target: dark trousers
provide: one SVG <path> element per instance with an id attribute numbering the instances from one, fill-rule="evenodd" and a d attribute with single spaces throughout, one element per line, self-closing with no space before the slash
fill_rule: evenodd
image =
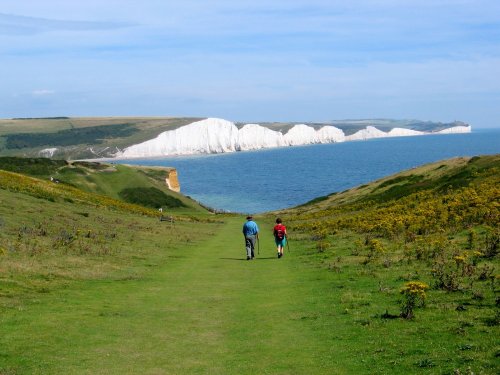
<path id="1" fill-rule="evenodd" d="M 254 253 L 256 238 L 256 236 L 254 235 L 249 235 L 245 236 L 245 242 L 247 257 L 253 258 L 255 256 Z"/>

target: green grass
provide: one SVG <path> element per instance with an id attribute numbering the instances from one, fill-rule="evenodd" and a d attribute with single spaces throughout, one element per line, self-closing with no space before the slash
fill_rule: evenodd
<path id="1" fill-rule="evenodd" d="M 80 161 L 72 162 L 42 158 L 0 157 L 0 170 L 6 170 L 48 180 L 53 176 L 64 184 L 77 187 L 89 193 L 95 193 L 132 203 L 142 204 L 148 207 L 157 209 L 161 207 L 166 208 L 183 208 L 178 214 L 203 214 L 207 211 L 193 200 L 168 189 L 165 180 L 170 168 L 132 166 Z M 141 191 L 141 189 L 147 189 L 155 192 L 155 200 L 151 193 L 141 197 L 135 194 L 135 198 L 129 194 L 123 193 L 123 191 Z"/>
<path id="2" fill-rule="evenodd" d="M 479 260 L 473 276 L 457 276 L 458 290 L 450 291 L 432 286 L 435 280 L 430 269 L 433 259 L 430 254 L 418 259 L 397 239 L 376 237 L 385 251 L 369 255 L 371 243 L 365 234 L 343 228 L 332 233 L 294 229 L 309 210 L 319 216 L 336 201 L 357 202 L 365 194 L 377 193 L 412 180 L 389 177 L 386 186 L 374 190 L 384 180 L 318 201 L 300 209 L 300 216 L 293 209 L 279 213 L 289 227 L 290 245 L 283 258 L 277 260 L 271 233 L 273 216 L 256 217 L 261 229 L 260 253 L 255 260 L 246 262 L 241 228 L 245 218 L 235 215 L 182 214 L 174 224 L 127 209 L 115 210 L 104 201 L 99 205 L 87 204 L 82 196 L 71 196 L 71 189 L 41 181 L 53 193 L 54 200 L 38 199 L 32 190 L 5 190 L 4 173 L 0 175 L 0 374 L 337 374 L 496 374 L 499 366 L 498 256 Z M 481 224 L 468 229 L 445 233 L 448 249 L 443 254 L 461 255 L 470 240 L 474 248 L 482 247 L 490 229 Z M 415 319 L 401 319 L 400 289 L 407 282 L 416 280 L 428 283 L 426 305 L 415 309 Z M 124 167 L 122 178 L 114 172 L 93 181 L 112 196 L 127 181 L 155 178 L 157 172 L 143 173 Z M 435 180 L 450 175 L 453 163 L 484 169 L 473 178 L 485 178 L 491 158 L 445 163 L 446 167 L 427 166 L 414 172 Z M 76 185 L 85 180 L 89 169 L 103 172 L 100 166 L 83 164 L 70 180 Z M 472 229 L 478 237 L 469 237 Z M 488 274 L 486 267 L 495 267 Z M 452 271 L 460 269 L 453 263 Z"/>
<path id="3" fill-rule="evenodd" d="M 28 156 L 37 157 L 42 149 L 54 147 L 59 148 L 55 157 L 69 160 L 102 157 L 110 157 L 119 149 L 154 138 L 161 133 L 168 130 L 172 130 L 201 119 L 200 118 L 120 117 L 100 117 L 90 118 L 64 118 L 0 119 L 0 152 L 5 156 Z"/>
<path id="4" fill-rule="evenodd" d="M 47 178 L 51 175 L 57 172 L 57 170 L 68 165 L 67 161 L 61 160 L 53 160 L 45 158 L 30 158 L 8 157 L 0 157 L 0 169 L 3 170 L 39 177 L 45 177 Z"/>
<path id="5" fill-rule="evenodd" d="M 498 310 L 495 300 L 498 292 L 491 288 L 488 281 L 476 282 L 475 288 L 484 292 L 477 300 L 473 291 L 465 289 L 452 293 L 435 289 L 428 290 L 426 307 L 415 309 L 415 320 L 406 320 L 399 317 L 401 296 L 399 292 L 406 281 L 422 280 L 432 285 L 432 280 L 423 265 L 416 262 L 407 262 L 399 252 L 387 254 L 365 264 L 366 250 L 358 251 L 354 234 L 346 232 L 338 234 L 329 239 L 333 244 L 327 251 L 320 251 L 311 243 L 301 254 L 302 261 L 313 267 L 320 267 L 317 273 L 322 289 L 316 293 L 331 296 L 331 317 L 316 312 L 317 319 L 325 320 L 323 334 L 332 345 L 341 343 L 343 349 L 341 353 L 343 366 L 352 366 L 347 373 L 397 374 L 418 373 L 426 364 L 432 367 L 431 373 L 454 373 L 455 369 L 464 373 L 469 366 L 476 373 L 494 374 L 498 367 L 499 333 Z M 356 369 L 351 361 L 352 357 L 361 358 Z"/>
<path id="6" fill-rule="evenodd" d="M 6 135 L 6 149 L 17 149 L 41 147 L 56 146 L 70 146 L 75 144 L 75 139 L 78 139 L 78 142 L 84 144 L 102 144 L 107 139 L 113 138 L 128 137 L 140 130 L 128 123 L 116 124 L 105 126 L 98 126 L 92 127 L 76 128 L 61 130 L 55 133 L 17 133 Z"/>
<path id="7" fill-rule="evenodd" d="M 186 205 L 180 200 L 166 194 L 162 191 L 154 187 L 144 188 L 139 187 L 137 188 L 127 188 L 120 191 L 119 195 L 123 200 L 127 202 L 141 205 L 146 207 L 155 208 L 173 208 L 186 207 Z"/>
<path id="8" fill-rule="evenodd" d="M 0 368 L 17 374 L 96 373 L 259 374 L 400 374 L 417 373 L 430 366 L 431 371 L 446 373 L 471 368 L 479 373 L 494 373 L 496 364 L 498 328 L 489 326 L 469 304 L 465 311 L 457 311 L 457 301 L 443 293 L 432 294 L 425 309 L 418 309 L 416 320 L 382 319 L 384 312 L 398 314 L 398 289 L 411 267 L 384 270 L 377 267 L 360 267 L 350 253 L 348 240 L 335 248 L 335 255 L 340 256 L 339 269 L 325 266 L 323 256 L 308 248 L 306 243 L 291 240 L 292 249 L 281 260 L 275 259 L 274 248 L 270 235 L 262 235 L 259 255 L 255 261 L 245 261 L 240 230 L 242 218 L 225 218 L 225 224 L 196 225 L 198 232 L 191 236 L 189 227 L 172 229 L 176 234 L 184 233 L 184 243 L 176 241 L 169 227 L 151 227 L 148 239 L 142 235 L 145 223 L 141 222 L 134 232 L 134 240 L 124 251 L 97 257 L 105 263 L 100 273 L 68 277 L 57 273 L 59 269 L 67 270 L 68 265 L 54 269 L 44 276 L 24 281 L 36 285 L 35 290 L 25 291 L 15 305 L 2 310 L 2 324 Z M 116 237 L 126 236 L 120 228 Z M 487 307 L 487 316 L 494 313 Z M 91 264 L 97 260 L 84 259 Z M 271 225 L 260 222 L 263 228 Z"/>

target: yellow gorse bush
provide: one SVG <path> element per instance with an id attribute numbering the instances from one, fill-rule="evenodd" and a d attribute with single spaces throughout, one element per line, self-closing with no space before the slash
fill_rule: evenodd
<path id="1" fill-rule="evenodd" d="M 428 284 L 418 281 L 411 281 L 406 283 L 405 283 L 404 287 L 401 288 L 400 293 L 403 294 L 412 294 L 420 296 L 423 299 L 427 298 L 426 297 L 425 291 L 430 288 Z"/>
<path id="2" fill-rule="evenodd" d="M 401 315 L 403 318 L 410 319 L 414 317 L 414 312 L 415 307 L 424 306 L 426 297 L 426 290 L 430 288 L 427 284 L 419 281 L 406 282 L 403 288 L 401 288 L 400 292 L 403 296 L 401 303 L 402 310 Z"/>
<path id="3" fill-rule="evenodd" d="M 462 255 L 454 256 L 454 260 L 457 264 L 457 265 L 465 263 L 467 259 L 468 258 L 466 254 Z"/>
<path id="4" fill-rule="evenodd" d="M 422 235 L 462 230 L 474 225 L 484 224 L 493 227 L 498 227 L 500 223 L 500 179 L 496 178 L 482 183 L 476 186 L 465 187 L 440 194 L 430 191 L 418 192 L 394 201 L 383 203 L 365 202 L 336 206 L 290 218 L 294 229 L 310 232 L 319 226 L 326 228 L 331 232 L 341 229 L 353 230 L 359 233 L 369 233 L 386 238 L 393 239 L 407 234 Z"/>

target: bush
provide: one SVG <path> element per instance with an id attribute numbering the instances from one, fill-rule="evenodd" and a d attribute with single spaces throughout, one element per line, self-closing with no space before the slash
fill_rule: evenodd
<path id="1" fill-rule="evenodd" d="M 46 158 L 32 158 L 10 157 L 0 157 L 0 169 L 13 172 L 35 176 L 48 176 L 56 172 L 60 168 L 68 164 L 65 160 L 53 160 Z"/>
<path id="2" fill-rule="evenodd" d="M 76 128 L 63 130 L 53 133 L 28 133 L 10 134 L 6 136 L 6 149 L 17 149 L 50 146 L 69 146 L 74 145 L 76 140 L 80 144 L 101 144 L 106 139 L 130 136 L 138 131 L 133 125 L 127 123 L 102 126 L 96 126 L 80 128 Z"/>
<path id="3" fill-rule="evenodd" d="M 425 291 L 429 288 L 427 284 L 417 281 L 413 281 L 411 282 L 407 282 L 400 292 L 403 296 L 401 303 L 402 310 L 401 317 L 408 319 L 412 319 L 414 316 L 414 308 L 425 305 L 426 294 Z"/>
<path id="4" fill-rule="evenodd" d="M 158 189 L 153 187 L 147 188 L 141 187 L 136 188 L 131 188 L 123 189 L 119 194 L 120 198 L 129 203 L 132 203 L 152 208 L 156 208 L 165 207 L 170 208 L 187 207 L 183 202 L 176 198 L 166 194 L 162 191 Z"/>
<path id="5" fill-rule="evenodd" d="M 497 256 L 499 252 L 500 242 L 500 231 L 498 228 L 492 229 L 494 228 L 488 228 L 485 239 L 484 244 L 484 254 L 486 258 L 493 258 Z"/>

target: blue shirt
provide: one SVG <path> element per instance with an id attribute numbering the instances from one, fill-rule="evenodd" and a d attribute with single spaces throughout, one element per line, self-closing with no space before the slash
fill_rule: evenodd
<path id="1" fill-rule="evenodd" d="M 259 231 L 257 224 L 254 221 L 250 220 L 243 225 L 243 234 L 246 236 L 252 235 L 256 235 Z"/>

